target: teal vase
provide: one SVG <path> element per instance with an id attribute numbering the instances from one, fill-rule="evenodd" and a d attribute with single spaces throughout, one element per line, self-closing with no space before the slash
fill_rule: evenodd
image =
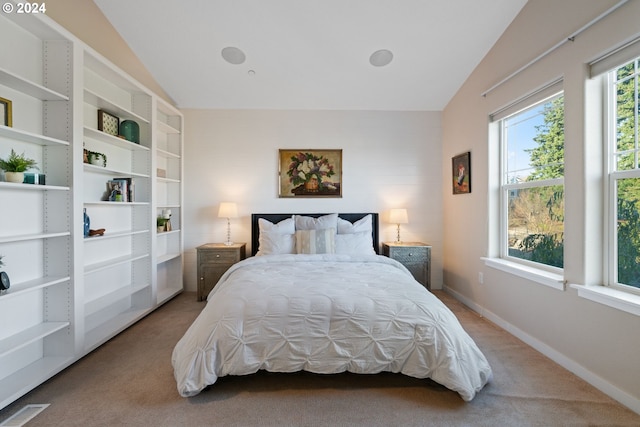
<path id="1" fill-rule="evenodd" d="M 120 134 L 127 140 L 134 143 L 139 144 L 140 142 L 140 136 L 139 125 L 135 121 L 129 120 L 124 120 L 120 125 Z"/>

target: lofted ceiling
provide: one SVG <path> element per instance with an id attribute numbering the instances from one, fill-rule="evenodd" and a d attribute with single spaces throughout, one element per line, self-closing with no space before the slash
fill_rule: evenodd
<path id="1" fill-rule="evenodd" d="M 180 108 L 429 111 L 441 111 L 525 4 L 525 0 L 172 0 L 93 0 L 166 92 Z M 386 66 L 372 66 L 369 61 L 371 54 L 381 49 L 391 50 L 394 59 Z M 246 59 L 240 64 L 227 63 L 220 53 L 227 47 L 236 47 L 244 53 Z"/>

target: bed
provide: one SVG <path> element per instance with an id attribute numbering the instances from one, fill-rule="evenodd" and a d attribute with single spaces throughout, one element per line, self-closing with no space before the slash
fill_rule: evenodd
<path id="1" fill-rule="evenodd" d="M 252 256 L 234 265 L 224 274 L 208 296 L 206 306 L 175 346 L 172 361 L 178 392 L 185 397 L 194 396 L 224 376 L 253 374 L 260 370 L 275 372 L 307 371 L 322 374 L 346 372 L 365 374 L 392 372 L 419 378 L 429 378 L 456 392 L 466 401 L 470 401 L 491 378 L 492 372 L 486 358 L 449 309 L 412 277 L 411 273 L 398 262 L 378 254 L 378 216 L 374 213 L 353 214 L 252 214 Z"/>

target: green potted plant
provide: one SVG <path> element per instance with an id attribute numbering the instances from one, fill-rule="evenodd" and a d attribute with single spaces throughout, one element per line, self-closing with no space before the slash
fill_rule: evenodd
<path id="1" fill-rule="evenodd" d="M 24 180 L 24 172 L 30 169 L 38 169 L 36 160 L 25 157 L 24 153 L 19 155 L 12 149 L 8 158 L 4 159 L 0 159 L 0 169 L 4 169 L 5 173 L 6 181 L 16 183 L 22 183 Z"/>
<path id="2" fill-rule="evenodd" d="M 107 163 L 107 156 L 104 154 L 99 152 L 89 151 L 87 153 L 88 161 L 90 164 L 95 165 L 106 167 Z"/>
<path id="3" fill-rule="evenodd" d="M 158 232 L 162 232 L 166 231 L 166 225 L 169 220 L 168 218 L 164 218 L 160 216 L 158 216 L 157 219 L 157 230 Z"/>

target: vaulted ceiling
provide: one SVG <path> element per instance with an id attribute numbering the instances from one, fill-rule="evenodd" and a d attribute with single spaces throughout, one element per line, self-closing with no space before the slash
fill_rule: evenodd
<path id="1" fill-rule="evenodd" d="M 525 4 L 525 0 L 174 0 L 93 0 L 162 87 L 180 108 L 364 110 L 439 111 L 444 107 Z M 382 49 L 391 51 L 393 58 L 387 66 L 372 66 L 369 59 L 373 53 Z M 220 53 L 227 47 L 238 48 L 244 55 L 244 61 L 238 64 L 226 62 Z"/>

